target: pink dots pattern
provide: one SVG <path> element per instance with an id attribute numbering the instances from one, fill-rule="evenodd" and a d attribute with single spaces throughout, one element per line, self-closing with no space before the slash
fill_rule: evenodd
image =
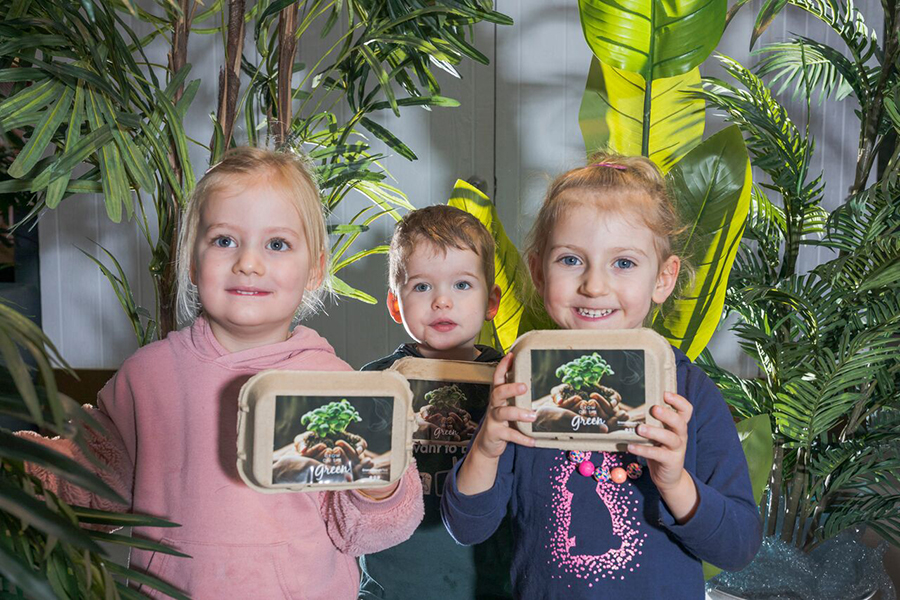
<path id="1" fill-rule="evenodd" d="M 573 554 L 572 550 L 576 540 L 568 535 L 572 519 L 572 504 L 573 494 L 566 488 L 570 476 L 579 476 L 571 463 L 562 452 L 551 469 L 552 500 L 550 524 L 547 528 L 550 532 L 550 542 L 547 548 L 550 552 L 551 560 L 561 571 L 587 583 L 589 587 L 603 579 L 625 580 L 624 574 L 640 567 L 638 563 L 632 564 L 635 558 L 642 554 L 641 550 L 648 533 L 641 533 L 637 528 L 642 524 L 637 518 L 639 514 L 639 498 L 634 496 L 631 481 L 619 485 L 611 481 L 597 481 L 598 511 L 604 506 L 609 510 L 612 522 L 613 534 L 621 540 L 621 546 L 598 556 Z M 617 454 L 604 452 L 595 454 L 602 457 L 601 469 L 611 470 L 623 465 Z M 562 574 L 551 577 L 562 579 Z"/>

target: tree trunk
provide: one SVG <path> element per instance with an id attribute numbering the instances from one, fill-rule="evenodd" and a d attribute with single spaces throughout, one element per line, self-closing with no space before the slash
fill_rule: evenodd
<path id="1" fill-rule="evenodd" d="M 779 440 L 776 439 L 773 462 L 772 468 L 770 472 L 769 487 L 770 493 L 767 511 L 768 513 L 767 536 L 774 536 L 776 532 L 776 527 L 778 519 L 780 498 L 782 485 L 782 476 L 783 448 Z"/>

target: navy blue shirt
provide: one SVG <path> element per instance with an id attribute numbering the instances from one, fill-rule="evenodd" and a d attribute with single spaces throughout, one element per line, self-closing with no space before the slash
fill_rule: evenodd
<path id="1" fill-rule="evenodd" d="M 694 410 L 688 428 L 685 468 L 695 482 L 700 500 L 695 514 L 686 524 L 677 525 L 644 466 L 642 475 L 621 484 L 602 482 L 580 475 L 562 450 L 530 448 L 509 444 L 500 459 L 494 487 L 482 493 L 466 497 L 458 491 L 456 479 L 461 460 L 448 478 L 442 501 L 443 521 L 459 544 L 476 544 L 491 535 L 509 510 L 512 518 L 514 545 L 512 576 L 515 597 L 526 598 L 704 599 L 701 559 L 727 570 L 740 570 L 752 560 L 761 544 L 761 523 L 751 489 L 746 460 L 729 410 L 715 384 L 679 350 L 675 349 L 679 393 L 691 402 Z M 638 459 L 627 453 L 593 452 L 590 459 L 596 467 L 626 467 Z"/>
<path id="2" fill-rule="evenodd" d="M 409 540 L 381 552 L 360 558 L 361 574 L 360 598 L 364 600 L 385 599 L 421 599 L 438 598 L 442 600 L 511 599 L 510 567 L 512 559 L 511 531 L 509 520 L 504 518 L 495 528 L 496 532 L 478 544 L 468 547 L 457 544 L 441 523 L 440 498 L 446 477 L 467 449 L 467 445 L 439 447 L 415 444 L 413 452 L 423 485 L 425 517 Z M 365 365 L 362 370 L 384 370 L 403 357 L 422 357 L 414 344 L 403 344 L 391 355 Z M 489 398 L 486 393 L 484 398 L 469 398 L 468 406 L 472 417 L 477 423 L 482 417 Z M 503 356 L 492 348 L 479 345 L 476 362 L 495 363 Z M 453 450 L 453 452 L 433 452 L 428 450 Z"/>

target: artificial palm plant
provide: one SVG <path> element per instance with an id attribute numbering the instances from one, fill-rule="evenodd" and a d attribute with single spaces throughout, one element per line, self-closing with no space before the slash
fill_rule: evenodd
<path id="1" fill-rule="evenodd" d="M 158 0 L 142 3 L 131 0 L 15 0 L 3 8 L 0 84 L 0 129 L 15 158 L 0 175 L 0 193 L 25 192 L 33 194 L 33 217 L 76 193 L 102 193 L 110 220 L 135 219 L 152 253 L 149 268 L 156 293 L 156 307 L 137 307 L 128 282 L 114 257 L 107 254 L 104 269 L 134 327 L 140 345 L 163 336 L 175 327 L 173 245 L 182 210 L 199 173 L 218 160 L 244 127 L 240 141 L 307 150 L 321 178 L 324 205 L 331 212 L 355 190 L 362 195 L 360 209 L 348 223 L 336 223 L 332 274 L 384 247 L 353 252 L 350 247 L 375 219 L 388 216 L 398 219 L 397 208 L 411 208 L 403 193 L 389 183 L 366 136 L 375 136 L 400 155 L 414 161 L 415 153 L 373 117 L 386 109 L 399 116 L 402 107 L 455 106 L 458 102 L 440 95 L 440 86 L 432 71 L 435 65 L 455 75 L 454 65 L 467 58 L 486 63 L 486 57 L 469 43 L 473 25 L 483 20 L 508 24 L 512 21 L 491 9 L 491 0 L 262 0 L 248 5 L 243 1 Z M 201 164 L 192 164 L 189 149 L 196 142 L 185 135 L 184 118 L 202 82 L 190 78 L 192 56 L 189 44 L 192 35 L 221 35 L 226 63 L 219 74 L 217 107 L 210 107 L 212 135 Z M 330 44 L 305 65 L 295 60 L 299 40 L 305 36 L 326 36 Z M 334 277 L 336 292 L 371 302 L 375 299 Z M 168 65 L 155 64 L 147 55 L 157 45 L 168 49 Z M 129 23 L 137 22 L 152 32 L 142 37 Z M 245 38 L 253 45 L 245 52 Z"/>
<path id="2" fill-rule="evenodd" d="M 117 526 L 170 527 L 174 524 L 149 516 L 115 513 L 68 505 L 25 469 L 26 462 L 47 470 L 107 500 L 120 503 L 125 501 L 96 472 L 100 465 L 87 448 L 85 425 L 97 431 L 103 430 L 78 404 L 57 393 L 51 362 L 68 369 L 52 344 L 33 323 L 0 300 L 0 353 L 6 366 L 0 368 L 0 414 L 43 428 L 50 433 L 69 437 L 96 465 L 91 469 L 36 442 L 0 429 L 0 597 L 54 600 L 58 598 L 135 598 L 144 597 L 121 583 L 126 578 L 165 592 L 175 598 L 186 598 L 176 590 L 154 578 L 112 561 L 98 541 L 185 556 L 169 548 L 153 542 L 107 532 Z M 34 385 L 25 356 L 37 364 L 40 384 Z M 81 524 L 91 524 L 94 529 L 83 529 Z"/>
<path id="3" fill-rule="evenodd" d="M 835 31 L 843 45 L 838 48 L 804 36 L 764 47 L 755 54 L 761 58 L 754 73 L 727 57 L 720 58 L 730 80 L 706 79 L 698 95 L 743 129 L 753 164 L 767 174 L 768 182 L 754 187 L 746 232 L 729 283 L 725 309 L 737 316 L 736 332 L 743 350 L 756 362 L 762 377 L 741 378 L 716 367 L 707 355 L 708 366 L 734 409 L 743 416 L 764 415 L 770 419 L 775 443 L 765 514 L 768 533 L 808 551 L 847 528 L 867 526 L 894 544 L 900 544 L 900 361 L 900 201 L 898 183 L 898 149 L 889 142 L 900 126 L 898 69 L 900 24 L 896 2 L 883 2 L 886 37 L 883 47 L 850 0 L 788 0 L 787 4 L 808 12 Z M 815 94 L 829 102 L 852 96 L 859 104 L 860 136 L 854 183 L 846 197 L 812 168 L 815 144 L 808 125 Z M 770 87 L 776 82 L 805 100 L 804 123 L 796 124 Z M 833 251 L 832 260 L 802 273 L 797 260 L 802 246 L 813 245 Z M 767 1 L 759 14 L 754 40 L 786 3 Z M 829 213 L 821 206 L 827 195 L 840 197 L 840 207 Z M 878 152 L 891 159 L 876 174 Z"/>

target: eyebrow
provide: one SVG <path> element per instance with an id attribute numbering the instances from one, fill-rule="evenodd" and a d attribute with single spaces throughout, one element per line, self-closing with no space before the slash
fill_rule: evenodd
<path id="1" fill-rule="evenodd" d="M 275 227 L 271 228 L 268 228 L 264 231 L 268 234 L 286 233 L 298 237 L 300 237 L 299 233 L 290 228 L 284 227 Z M 230 223 L 221 222 L 219 223 L 215 223 L 206 228 L 206 231 L 210 231 L 217 228 L 234 229 L 240 229 L 241 226 Z"/>
<path id="2" fill-rule="evenodd" d="M 431 279 L 434 277 L 429 274 L 425 273 L 417 273 L 413 274 L 408 274 L 407 278 L 407 282 L 411 281 L 415 279 Z M 465 272 L 456 273 L 452 276 L 457 277 L 466 277 L 474 279 L 478 279 L 478 276 L 468 271 L 463 271 Z"/>
<path id="3" fill-rule="evenodd" d="M 630 252 L 643 255 L 644 257 L 648 256 L 646 252 L 637 247 L 618 247 L 610 249 L 610 252 L 614 254 L 626 253 Z M 584 249 L 580 247 L 567 244 L 562 244 L 549 247 L 550 252 L 561 249 L 568 249 L 583 253 L 585 253 Z"/>

